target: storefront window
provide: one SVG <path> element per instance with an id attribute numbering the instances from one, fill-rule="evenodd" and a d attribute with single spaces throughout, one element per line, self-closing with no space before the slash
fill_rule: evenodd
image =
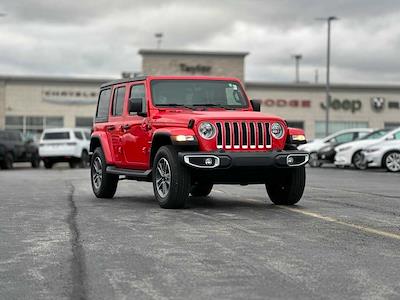
<path id="1" fill-rule="evenodd" d="M 93 125 L 93 118 L 89 117 L 76 117 L 75 120 L 75 127 L 86 128 L 91 128 Z"/>
<path id="2" fill-rule="evenodd" d="M 302 121 L 287 121 L 288 125 L 288 127 L 299 128 L 304 129 L 304 122 Z"/>
<path id="3" fill-rule="evenodd" d="M 400 127 L 400 122 L 385 122 L 384 124 L 384 128 L 393 129 L 399 127 Z"/>
<path id="4" fill-rule="evenodd" d="M 331 134 L 340 130 L 355 128 L 368 128 L 368 122 L 363 122 L 343 121 L 345 122 L 337 121 L 331 121 L 329 124 L 329 134 Z M 321 138 L 326 136 L 325 131 L 325 121 L 316 121 L 315 124 L 315 137 L 317 138 Z"/>
<path id="5" fill-rule="evenodd" d="M 64 126 L 64 122 L 63 117 L 59 116 L 60 117 L 54 116 L 49 117 L 41 116 L 6 116 L 5 121 L 5 125 L 6 129 L 19 131 L 27 136 L 37 139 L 45 128 L 49 128 L 62 127 Z"/>

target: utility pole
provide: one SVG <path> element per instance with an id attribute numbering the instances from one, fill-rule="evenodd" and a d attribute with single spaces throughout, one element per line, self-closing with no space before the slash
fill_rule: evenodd
<path id="1" fill-rule="evenodd" d="M 291 56 L 295 59 L 295 81 L 296 83 L 300 83 L 300 72 L 299 74 L 300 60 L 302 59 L 302 55 L 300 54 L 295 54 Z"/>
<path id="2" fill-rule="evenodd" d="M 338 18 L 334 16 L 329 16 L 331 17 L 323 18 L 319 18 L 316 20 L 326 21 L 328 26 L 327 27 L 327 49 L 326 70 L 326 109 L 325 124 L 325 132 L 326 136 L 329 135 L 329 120 L 330 98 L 331 98 L 330 91 L 330 60 L 331 32 L 331 22 L 337 20 L 338 20 Z"/>
<path id="3" fill-rule="evenodd" d="M 163 33 L 161 32 L 157 33 L 155 33 L 155 36 L 157 40 L 157 49 L 160 49 L 161 47 L 162 40 L 163 36 Z"/>

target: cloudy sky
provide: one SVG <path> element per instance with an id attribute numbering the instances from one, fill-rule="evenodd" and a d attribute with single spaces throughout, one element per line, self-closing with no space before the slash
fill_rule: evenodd
<path id="1" fill-rule="evenodd" d="M 141 58 L 137 53 L 140 48 L 156 48 L 154 32 L 164 32 L 162 48 L 169 49 L 219 50 L 226 51 L 249 51 L 250 55 L 246 59 L 246 79 L 254 81 L 278 81 L 285 82 L 294 80 L 294 62 L 290 55 L 300 52 L 303 56 L 301 63 L 301 81 L 314 81 L 315 69 L 319 70 L 320 81 L 325 80 L 326 24 L 314 18 L 336 15 L 341 19 L 334 22 L 332 30 L 332 72 L 331 77 L 333 82 L 388 83 L 400 84 L 400 1 L 396 0 L 240 0 L 190 0 L 150 0 L 144 1 L 120 0 L 1 0 L 0 13 L 6 13 L 5 17 L 0 18 L 0 75 L 38 75 L 118 77 L 121 71 L 141 71 Z"/>

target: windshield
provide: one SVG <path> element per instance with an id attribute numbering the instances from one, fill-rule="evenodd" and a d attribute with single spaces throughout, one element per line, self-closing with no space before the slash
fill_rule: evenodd
<path id="1" fill-rule="evenodd" d="M 70 137 L 69 132 L 48 132 L 44 134 L 43 139 L 44 140 L 56 140 L 69 139 Z"/>
<path id="2" fill-rule="evenodd" d="M 372 140 L 377 139 L 383 136 L 390 131 L 386 129 L 381 129 L 383 130 L 378 130 L 371 133 L 359 139 L 360 140 Z"/>
<path id="3" fill-rule="evenodd" d="M 229 81 L 209 80 L 153 80 L 151 83 L 152 98 L 154 106 L 168 106 L 172 107 L 177 106 L 181 106 L 190 108 L 203 106 L 208 107 L 239 108 L 248 108 L 248 103 L 238 83 Z"/>

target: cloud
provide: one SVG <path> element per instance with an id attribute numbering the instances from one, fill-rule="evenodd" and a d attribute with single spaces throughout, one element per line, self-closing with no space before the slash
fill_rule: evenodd
<path id="1" fill-rule="evenodd" d="M 40 0 L 23 1 L 5 0 L 0 5 L 0 11 L 7 12 L 7 17 L 0 19 L 0 72 L 4 74 L 78 75 L 99 76 L 119 76 L 121 71 L 140 71 L 141 59 L 137 52 L 141 48 L 151 48 L 155 46 L 154 32 L 164 32 L 163 47 L 175 49 L 194 49 L 231 51 L 249 51 L 250 55 L 246 59 L 246 79 L 261 81 L 294 81 L 294 62 L 290 55 L 300 52 L 303 56 L 301 63 L 301 80 L 313 82 L 315 69 L 319 69 L 320 79 L 324 78 L 326 43 L 326 24 L 314 19 L 336 14 L 340 19 L 332 25 L 332 82 L 377 82 L 400 83 L 398 52 L 400 48 L 400 30 L 397 24 L 400 14 L 400 1 L 352 0 L 321 1 L 307 0 L 286 0 L 268 1 L 256 0 L 182 1 L 128 1 L 116 0 L 111 3 L 105 0 L 90 1 Z"/>

